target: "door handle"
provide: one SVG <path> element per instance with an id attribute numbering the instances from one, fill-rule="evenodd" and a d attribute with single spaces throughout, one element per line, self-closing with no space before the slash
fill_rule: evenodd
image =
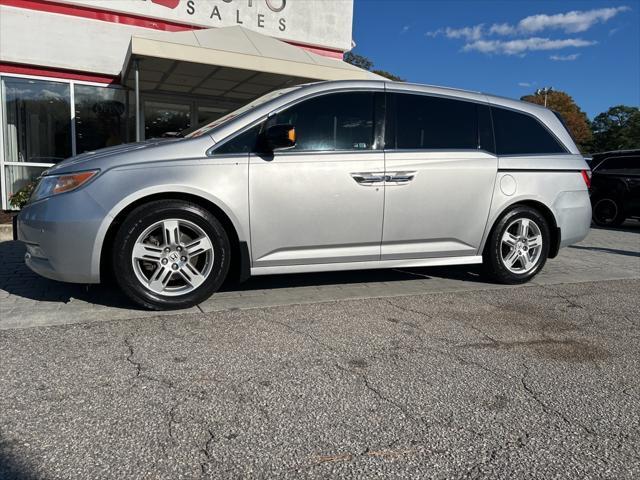
<path id="1" fill-rule="evenodd" d="M 388 183 L 393 183 L 401 185 L 406 184 L 412 181 L 416 177 L 417 172 L 413 171 L 405 171 L 401 172 L 386 173 L 385 180 Z"/>
<path id="2" fill-rule="evenodd" d="M 385 177 L 384 173 L 352 173 L 351 175 L 354 180 L 359 184 L 365 186 L 370 186 L 375 184 L 385 182 Z"/>

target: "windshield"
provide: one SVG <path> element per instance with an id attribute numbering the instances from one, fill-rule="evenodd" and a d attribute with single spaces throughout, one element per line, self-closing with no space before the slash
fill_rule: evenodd
<path id="1" fill-rule="evenodd" d="M 261 97 L 238 109 L 227 114 L 222 117 L 211 122 L 179 132 L 181 137 L 189 138 L 193 138 L 201 136 L 209 131 L 226 123 L 233 119 L 237 118 L 249 111 L 269 101 L 279 97 L 300 87 L 293 87 L 274 91 Z"/>

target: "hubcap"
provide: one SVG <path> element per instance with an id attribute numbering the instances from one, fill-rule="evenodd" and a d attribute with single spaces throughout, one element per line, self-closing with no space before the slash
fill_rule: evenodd
<path id="1" fill-rule="evenodd" d="M 179 219 L 169 219 L 154 223 L 139 236 L 135 244 L 132 254 L 132 261 L 135 274 L 144 287 L 155 293 L 167 296 L 176 296 L 188 294 L 202 285 L 211 273 L 213 265 L 214 254 L 213 245 L 208 235 L 197 225 L 190 221 Z"/>
<path id="2" fill-rule="evenodd" d="M 510 272 L 518 274 L 525 274 L 531 272 L 537 265 L 541 255 L 543 242 L 540 228 L 534 221 L 527 218 L 521 218 L 511 222 L 504 232 L 501 242 L 501 258 L 504 265 Z"/>

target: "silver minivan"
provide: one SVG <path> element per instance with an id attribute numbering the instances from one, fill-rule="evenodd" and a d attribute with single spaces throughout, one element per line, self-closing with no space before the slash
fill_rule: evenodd
<path id="1" fill-rule="evenodd" d="M 45 173 L 18 220 L 18 237 L 27 245 L 26 262 L 31 269 L 48 278 L 67 282 L 96 283 L 112 275 L 125 293 L 137 303 L 152 310 L 191 307 L 212 295 L 230 274 L 241 280 L 257 275 L 363 269 L 481 264 L 492 280 L 512 284 L 529 281 L 560 248 L 584 239 L 590 229 L 591 209 L 588 192 L 589 168 L 558 115 L 544 107 L 469 91 L 382 81 L 344 81 L 309 84 L 273 92 L 179 139 L 154 140 L 91 152 L 66 160 Z"/>

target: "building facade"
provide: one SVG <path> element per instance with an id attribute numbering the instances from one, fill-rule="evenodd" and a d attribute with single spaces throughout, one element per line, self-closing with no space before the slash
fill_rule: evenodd
<path id="1" fill-rule="evenodd" d="M 10 196 L 38 177 L 43 170 L 70 156 L 122 143 L 164 136 L 212 120 L 273 89 L 318 79 L 365 78 L 367 73 L 342 63 L 342 56 L 352 45 L 353 0 L 0 0 L 0 184 L 2 208 L 8 209 Z"/>

